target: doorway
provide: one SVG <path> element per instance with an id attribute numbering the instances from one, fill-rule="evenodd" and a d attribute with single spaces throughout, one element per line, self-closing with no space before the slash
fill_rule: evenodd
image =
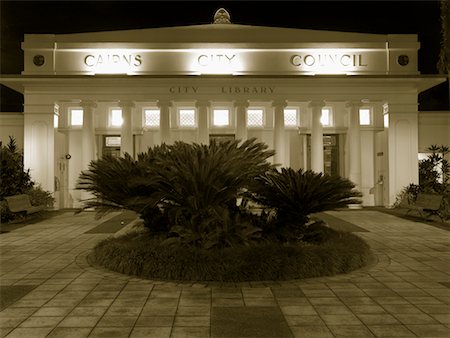
<path id="1" fill-rule="evenodd" d="M 324 164 L 324 173 L 330 175 L 338 175 L 342 176 L 341 170 L 340 141 L 339 134 L 324 134 L 323 137 Z M 307 164 L 309 170 L 311 167 L 311 135 L 307 135 Z"/>
<path id="2" fill-rule="evenodd" d="M 104 135 L 103 139 L 102 156 L 107 155 L 111 155 L 114 157 L 120 157 L 121 138 L 120 135 Z"/>

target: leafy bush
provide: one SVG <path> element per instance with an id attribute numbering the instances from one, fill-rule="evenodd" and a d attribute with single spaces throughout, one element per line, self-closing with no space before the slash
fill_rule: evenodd
<path id="1" fill-rule="evenodd" d="M 228 245 L 239 242 L 238 238 L 246 233 L 250 237 L 257 231 L 248 225 L 244 225 L 237 214 L 239 210 L 236 205 L 237 199 L 245 189 L 250 189 L 255 183 L 254 177 L 263 173 L 272 167 L 266 160 L 275 153 L 267 150 L 267 146 L 252 139 L 241 143 L 237 141 L 229 141 L 217 143 L 213 140 L 209 145 L 189 144 L 180 141 L 172 145 L 163 145 L 150 148 L 147 153 L 139 154 L 137 162 L 127 155 L 123 158 L 105 157 L 90 164 L 89 170 L 80 175 L 78 187 L 91 192 L 96 197 L 85 204 L 85 208 L 96 207 L 101 212 L 119 208 L 129 209 L 139 213 L 153 233 L 160 231 L 167 232 L 172 237 L 178 237 L 178 241 L 201 247 Z"/>
<path id="2" fill-rule="evenodd" d="M 42 185 L 35 185 L 27 191 L 26 192 L 27 195 L 29 195 L 31 204 L 36 206 L 39 205 L 43 205 L 46 207 L 53 207 L 54 202 L 55 200 L 51 193 L 47 191 L 44 190 L 41 186 Z"/>
<path id="3" fill-rule="evenodd" d="M 319 241 L 320 245 L 310 244 L 283 245 L 279 243 L 263 243 L 251 246 L 230 247 L 221 249 L 217 248 L 207 250 L 189 246 L 171 246 L 144 233 L 135 233 L 117 238 L 109 238 L 99 243 L 89 257 L 91 263 L 100 265 L 117 272 L 152 279 L 186 280 L 193 281 L 224 281 L 235 282 L 261 280 L 288 280 L 346 273 L 364 266 L 369 261 L 370 253 L 368 245 L 360 238 L 349 233 L 342 233 L 325 228 L 321 228 L 328 233 L 322 236 L 323 240 Z"/>
<path id="4" fill-rule="evenodd" d="M 37 187 L 31 179 L 29 169 L 24 170 L 23 155 L 17 148 L 16 142 L 13 137 L 9 137 L 9 141 L 7 145 L 3 146 L 0 141 L 0 208 L 1 222 L 5 223 L 19 216 L 10 212 L 4 197 L 22 194 L 26 194 L 30 196 L 30 201 L 32 205 L 44 205 L 49 207 L 53 206 L 54 200 L 50 192 L 43 190 L 39 184 Z"/>
<path id="5" fill-rule="evenodd" d="M 303 169 L 296 171 L 290 168 L 283 168 L 281 172 L 274 170 L 268 172 L 256 178 L 260 184 L 249 196 L 258 203 L 276 212 L 276 222 L 272 223 L 271 229 L 264 229 L 275 235 L 278 239 L 285 240 L 294 240 L 300 238 L 303 234 L 310 214 L 333 209 L 345 207 L 351 204 L 362 203 L 356 198 L 362 195 L 354 189 L 355 185 L 349 180 L 336 176 L 325 175 L 311 171 L 303 171 Z"/>
<path id="6" fill-rule="evenodd" d="M 4 147 L 0 142 L 0 200 L 5 197 L 24 193 L 33 187 L 34 184 L 31 180 L 29 170 L 24 170 L 23 158 L 23 154 L 18 151 L 15 139 L 10 136 L 9 143 Z"/>
<path id="7" fill-rule="evenodd" d="M 417 195 L 421 192 L 439 194 L 444 196 L 440 209 L 438 210 L 438 214 L 444 219 L 450 219 L 450 167 L 449 163 L 445 157 L 450 152 L 448 146 L 443 146 L 431 145 L 428 149 L 431 153 L 427 158 L 419 162 L 419 185 L 411 184 L 404 188 L 397 196 L 394 207 L 399 207 L 402 200 L 407 198 L 410 203 L 414 203 L 417 198 Z"/>

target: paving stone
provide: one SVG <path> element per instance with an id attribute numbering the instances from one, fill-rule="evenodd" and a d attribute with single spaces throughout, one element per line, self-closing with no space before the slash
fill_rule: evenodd
<path id="1" fill-rule="evenodd" d="M 239 307 L 244 306 L 244 300 L 241 298 L 220 298 L 216 297 L 212 299 L 212 306 L 215 307 Z"/>
<path id="2" fill-rule="evenodd" d="M 243 307 L 235 307 L 231 308 L 223 307 L 213 307 L 211 315 L 211 333 L 212 337 L 292 337 L 291 332 L 280 310 L 276 307 L 253 307 L 249 308 Z"/>
<path id="3" fill-rule="evenodd" d="M 210 305 L 206 305 L 208 306 L 189 306 L 185 307 L 179 306 L 177 310 L 176 314 L 182 316 L 193 316 L 197 315 L 204 316 L 209 316 L 210 314 L 211 309 Z"/>
<path id="4" fill-rule="evenodd" d="M 132 327 L 124 328 L 100 328 L 96 327 L 98 328 L 94 328 L 89 336 L 91 338 L 101 337 L 108 338 L 114 337 L 115 338 L 128 338 L 132 329 Z"/>
<path id="5" fill-rule="evenodd" d="M 284 316 L 289 326 L 304 326 L 321 325 L 325 325 L 320 316 L 316 315 L 286 315 Z"/>
<path id="6" fill-rule="evenodd" d="M 284 315 L 315 315 L 318 313 L 317 312 L 313 306 L 309 305 L 291 305 L 289 306 L 280 306 L 280 308 Z"/>
<path id="7" fill-rule="evenodd" d="M 135 326 L 152 327 L 159 327 L 168 326 L 172 327 L 174 320 L 174 316 L 140 316 L 137 321 L 135 325 Z"/>
<path id="8" fill-rule="evenodd" d="M 364 324 L 369 325 L 379 325 L 394 324 L 398 324 L 400 323 L 396 318 L 389 314 L 357 314 L 358 317 Z"/>
<path id="9" fill-rule="evenodd" d="M 52 317 L 30 317 L 24 321 L 20 324 L 20 327 L 32 327 L 36 328 L 53 327 L 57 326 L 58 323 L 61 322 L 64 317 L 62 316 L 54 316 Z"/>
<path id="10" fill-rule="evenodd" d="M 340 325 L 344 323 L 348 325 L 360 325 L 362 324 L 360 320 L 353 314 L 329 314 L 327 315 L 323 314 L 325 315 L 320 315 L 320 316 L 324 322 L 328 325 Z"/>
<path id="11" fill-rule="evenodd" d="M 58 327 L 53 330 L 50 333 L 47 337 L 48 338 L 87 338 L 92 330 L 91 328 L 68 328 Z"/>
<path id="12" fill-rule="evenodd" d="M 37 307 L 28 307 L 24 308 L 16 307 L 10 307 L 5 309 L 0 312 L 0 320 L 1 318 L 14 317 L 25 317 L 25 318 L 31 315 L 40 309 Z"/>
<path id="13" fill-rule="evenodd" d="M 58 326 L 61 327 L 94 327 L 98 322 L 100 318 L 99 316 L 92 317 L 91 315 L 90 317 L 84 316 L 69 316 L 67 317 L 66 317 L 60 322 Z"/>
<path id="14" fill-rule="evenodd" d="M 328 327 L 335 337 L 346 337 L 357 338 L 374 337 L 374 336 L 365 325 L 329 325 Z"/>
<path id="15" fill-rule="evenodd" d="M 174 327 L 172 330 L 170 338 L 196 338 L 200 337 L 205 338 L 209 338 L 210 336 L 210 328 L 208 327 Z"/>
<path id="16" fill-rule="evenodd" d="M 320 314 L 349 314 L 352 312 L 344 305 L 317 305 L 313 308 Z"/>
<path id="17" fill-rule="evenodd" d="M 175 319 L 173 326 L 193 326 L 197 327 L 204 326 L 210 326 L 210 317 L 208 316 L 176 316 Z"/>
<path id="18" fill-rule="evenodd" d="M 397 313 L 393 315 L 403 324 L 438 324 L 438 323 L 435 319 L 428 315 L 423 313 L 417 314 L 399 314 Z"/>
<path id="19" fill-rule="evenodd" d="M 101 318 L 102 319 L 98 322 L 97 327 L 133 327 L 137 319 L 137 317 L 124 316 L 106 316 L 106 315 Z"/>
<path id="20" fill-rule="evenodd" d="M 333 338 L 334 336 L 331 332 L 327 327 L 328 326 L 320 325 L 314 326 L 303 326 L 291 327 L 291 330 L 295 338 Z"/>
<path id="21" fill-rule="evenodd" d="M 443 337 L 447 338 L 450 336 L 450 332 L 449 328 L 443 325 L 437 324 L 439 325 L 429 325 L 431 324 L 423 325 L 418 325 L 408 324 L 407 327 L 410 330 L 420 337 Z"/>
<path id="22" fill-rule="evenodd" d="M 47 336 L 50 332 L 52 330 L 51 326 L 46 328 L 17 328 L 11 331 L 7 336 L 9 338 L 31 338 L 29 337 L 38 338 L 42 338 L 47 337 Z"/>
<path id="23" fill-rule="evenodd" d="M 171 333 L 172 329 L 171 327 L 134 327 L 130 335 L 130 338 L 167 338 L 171 337 Z M 198 336 L 201 337 L 203 336 Z"/>
<path id="24" fill-rule="evenodd" d="M 389 312 L 393 314 L 422 314 L 423 312 L 417 307 L 413 305 L 397 304 L 387 304 L 382 306 Z"/>

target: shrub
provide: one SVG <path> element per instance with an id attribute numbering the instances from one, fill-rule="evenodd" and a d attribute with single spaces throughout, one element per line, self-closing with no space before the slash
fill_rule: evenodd
<path id="1" fill-rule="evenodd" d="M 280 172 L 273 170 L 256 178 L 260 184 L 250 195 L 256 202 L 276 211 L 276 222 L 272 223 L 272 228 L 266 230 L 276 235 L 278 239 L 285 240 L 292 240 L 297 238 L 301 238 L 310 214 L 333 209 L 345 207 L 351 204 L 362 203 L 356 198 L 362 195 L 354 189 L 355 185 L 349 180 L 336 176 L 325 175 L 308 170 L 306 171 L 301 170 L 296 171 L 290 168 L 283 168 Z"/>
<path id="2" fill-rule="evenodd" d="M 221 281 L 234 282 L 264 280 L 284 280 L 306 278 L 344 273 L 357 269 L 363 266 L 369 261 L 370 253 L 368 245 L 360 238 L 349 233 L 342 233 L 327 229 L 327 235 L 321 236 L 325 239 L 319 245 L 313 244 L 306 244 L 284 245 L 280 243 L 262 243 L 258 245 L 208 249 L 201 249 L 190 246 L 167 246 L 163 241 L 153 238 L 144 233 L 135 233 L 117 238 L 109 238 L 99 243 L 89 257 L 91 263 L 100 265 L 117 272 L 152 279 L 161 279 L 195 281 Z"/>
<path id="3" fill-rule="evenodd" d="M 401 201 L 405 198 L 412 203 L 417 199 L 417 195 L 421 192 L 439 194 L 444 196 L 440 209 L 438 211 L 439 216 L 444 219 L 450 219 L 450 167 L 449 163 L 445 157 L 449 152 L 449 148 L 446 146 L 431 145 L 428 149 L 431 153 L 428 157 L 429 158 L 419 161 L 419 185 L 411 184 L 406 187 L 397 195 L 394 207 L 399 207 Z"/>
<path id="4" fill-rule="evenodd" d="M 189 144 L 182 142 L 150 148 L 147 153 L 139 154 L 137 162 L 128 155 L 122 158 L 105 157 L 90 164 L 89 170 L 80 175 L 78 187 L 91 192 L 96 198 L 86 202 L 85 208 L 96 207 L 101 212 L 119 208 L 129 209 L 138 212 L 152 232 L 163 231 L 182 242 L 186 241 L 192 245 L 201 246 L 229 245 L 236 242 L 238 237 L 248 233 L 252 228 L 243 224 L 236 215 L 239 211 L 236 205 L 237 199 L 245 189 L 250 189 L 255 182 L 254 177 L 263 173 L 272 167 L 266 160 L 275 153 L 267 150 L 267 146 L 251 139 L 244 142 L 234 141 L 219 142 L 212 141 L 209 145 Z M 225 222 L 224 215 L 228 217 Z"/>
<path id="5" fill-rule="evenodd" d="M 23 154 L 18 151 L 15 139 L 10 136 L 9 142 L 5 147 L 0 143 L 0 196 L 1 200 L 5 197 L 24 193 L 28 190 L 32 188 L 34 184 L 31 180 L 29 170 L 24 170 L 23 158 Z"/>
<path id="6" fill-rule="evenodd" d="M 42 185 L 35 185 L 25 193 L 29 195 L 31 204 L 34 205 L 43 205 L 46 207 L 53 207 L 54 202 L 54 198 L 50 192 L 44 190 L 41 186 Z"/>

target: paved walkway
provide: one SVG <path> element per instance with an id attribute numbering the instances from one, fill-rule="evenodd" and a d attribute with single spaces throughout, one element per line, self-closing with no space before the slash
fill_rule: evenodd
<path id="1" fill-rule="evenodd" d="M 176 283 L 142 280 L 90 267 L 86 262 L 86 255 L 93 246 L 108 234 L 85 234 L 106 219 L 94 220 L 93 213 L 75 215 L 68 213 L 0 235 L 1 258 L 0 281 L 3 289 L 18 294 L 17 299 L 0 312 L 1 337 L 159 337 L 418 337 L 450 337 L 450 233 L 422 223 L 409 221 L 379 212 L 362 210 L 333 212 L 329 213 L 361 227 L 369 231 L 357 233 L 371 245 L 378 260 L 373 265 L 347 275 L 285 282 L 265 282 L 230 284 L 206 283 Z"/>

